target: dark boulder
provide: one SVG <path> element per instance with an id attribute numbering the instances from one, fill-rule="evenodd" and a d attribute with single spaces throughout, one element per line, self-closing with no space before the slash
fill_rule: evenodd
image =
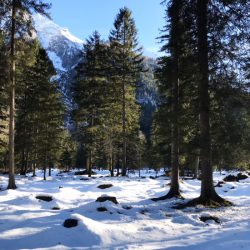
<path id="1" fill-rule="evenodd" d="M 112 184 L 102 184 L 96 187 L 100 189 L 105 189 L 109 188 L 113 186 Z"/>
<path id="2" fill-rule="evenodd" d="M 66 219 L 63 224 L 63 226 L 67 228 L 76 227 L 78 224 L 78 220 L 74 219 Z"/>
<path id="3" fill-rule="evenodd" d="M 229 175 L 224 178 L 223 180 L 227 182 L 236 182 L 240 180 L 243 180 L 249 178 L 249 176 L 245 174 L 239 173 L 238 172 L 237 176 L 233 175 Z"/>
<path id="4" fill-rule="evenodd" d="M 50 196 L 46 196 L 40 195 L 41 196 L 36 196 L 36 199 L 41 200 L 48 202 L 52 201 L 54 199 Z"/>
<path id="5" fill-rule="evenodd" d="M 87 170 L 83 170 L 81 171 L 77 171 L 76 170 L 75 175 L 88 175 L 88 171 Z M 91 171 L 91 175 L 96 175 L 97 173 L 93 171 Z"/>
<path id="6" fill-rule="evenodd" d="M 99 212 L 104 212 L 108 211 L 106 207 L 98 207 L 97 210 Z"/>
<path id="7" fill-rule="evenodd" d="M 199 219 L 203 222 L 205 223 L 206 222 L 209 220 L 212 220 L 219 224 L 220 222 L 219 218 L 214 216 L 201 216 Z"/>
<path id="8" fill-rule="evenodd" d="M 114 204 L 118 204 L 118 202 L 116 198 L 117 197 L 107 196 L 100 196 L 102 197 L 98 197 L 96 201 L 97 202 L 101 202 L 110 201 L 114 203 Z"/>
<path id="9" fill-rule="evenodd" d="M 223 179 L 225 182 L 237 182 L 238 180 L 237 176 L 231 175 L 229 175 L 227 176 Z"/>
<path id="10" fill-rule="evenodd" d="M 53 207 L 52 210 L 60 210 L 60 208 L 58 207 Z"/>

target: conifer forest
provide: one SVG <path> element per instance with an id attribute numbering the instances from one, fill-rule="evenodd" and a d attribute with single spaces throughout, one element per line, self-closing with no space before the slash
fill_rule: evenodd
<path id="1" fill-rule="evenodd" d="M 121 4 L 108 28 L 109 34 L 104 38 L 99 30 L 93 30 L 83 41 L 73 36 L 68 30 L 57 25 L 50 15 L 54 5 L 48 0 L 0 0 L 0 250 L 25 249 L 47 249 L 58 250 L 81 249 L 163 249 L 176 250 L 215 249 L 226 250 L 250 249 L 250 8 L 250 0 L 154 0 L 164 13 L 163 26 L 158 28 L 158 35 L 155 40 L 159 47 L 157 56 L 146 55 L 129 0 L 119 0 Z M 140 0 L 141 12 L 147 10 Z M 155 16 L 148 10 L 153 23 Z M 72 0 L 68 5 L 79 4 Z"/>

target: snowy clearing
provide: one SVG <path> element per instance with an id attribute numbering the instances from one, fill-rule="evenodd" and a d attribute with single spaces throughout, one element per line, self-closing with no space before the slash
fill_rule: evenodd
<path id="1" fill-rule="evenodd" d="M 250 249 L 250 178 L 236 182 L 228 182 L 215 189 L 220 195 L 233 202 L 234 206 L 228 208 L 210 209 L 200 207 L 177 210 L 171 208 L 174 204 L 184 202 L 179 200 L 173 200 L 154 202 L 149 199 L 165 194 L 169 188 L 169 179 L 164 176 L 155 179 L 147 177 L 143 178 L 133 175 L 129 177 L 118 177 L 110 178 L 107 171 L 102 171 L 92 178 L 77 176 L 72 172 L 59 174 L 59 170 L 53 170 L 53 176 L 46 181 L 42 181 L 42 172 L 38 172 L 38 177 L 17 177 L 18 190 L 1 190 L 0 195 L 0 250 L 25 249 L 50 249 L 54 250 L 75 249 L 174 249 L 196 250 L 217 249 L 223 250 Z M 181 189 L 185 198 L 189 199 L 199 196 L 200 180 L 186 180 L 181 182 Z M 119 204 L 115 204 L 110 201 L 96 202 L 96 199 L 101 196 L 115 196 Z M 78 224 L 76 227 L 67 228 L 62 225 L 66 219 L 76 219 Z M 0 175 L 0 189 L 6 189 L 8 179 L 6 175 Z M 219 218 L 220 224 L 211 219 L 203 222 L 199 219 L 212 216 Z M 226 176 L 215 172 L 215 184 Z M 36 196 L 48 196 L 52 198 L 50 202 L 37 199 Z M 97 187 L 102 184 L 112 184 L 113 186 L 103 189 Z M 154 176 L 154 172 L 148 174 Z"/>

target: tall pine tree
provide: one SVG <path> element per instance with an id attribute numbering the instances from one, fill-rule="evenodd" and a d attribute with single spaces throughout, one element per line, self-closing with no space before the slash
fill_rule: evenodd
<path id="1" fill-rule="evenodd" d="M 84 146 L 87 156 L 86 163 L 88 171 L 88 175 L 91 176 L 92 166 L 94 162 L 94 158 L 97 157 L 96 152 L 100 138 L 102 135 L 101 125 L 103 124 L 105 103 L 105 97 L 107 90 L 107 80 L 105 72 L 106 68 L 105 64 L 107 59 L 106 55 L 107 51 L 107 45 L 102 41 L 98 32 L 94 32 L 89 38 L 84 46 L 83 53 L 83 62 L 79 64 L 76 78 L 76 82 L 73 88 L 73 96 L 75 107 L 72 113 L 72 117 L 75 122 L 76 126 L 78 141 Z"/>
<path id="2" fill-rule="evenodd" d="M 17 82 L 18 86 L 17 91 L 17 107 L 16 132 L 16 141 L 15 146 L 16 152 L 17 166 L 20 170 L 20 173 L 25 175 L 27 170 L 32 168 L 35 175 L 35 168 L 41 166 L 44 170 L 44 179 L 46 179 L 46 169 L 51 167 L 54 163 L 59 161 L 61 144 L 61 138 L 63 130 L 64 120 L 64 106 L 62 101 L 62 97 L 58 89 L 57 83 L 53 81 L 53 77 L 55 74 L 55 70 L 52 63 L 49 59 L 45 50 L 41 48 L 40 44 L 36 40 L 26 47 L 27 52 L 22 55 L 22 60 L 17 60 Z"/>
<path id="3" fill-rule="evenodd" d="M 133 131 L 133 127 L 138 126 L 138 115 L 139 111 L 135 99 L 135 85 L 139 77 L 139 73 L 143 71 L 142 64 L 142 60 L 141 48 L 138 47 L 137 32 L 134 20 L 133 20 L 131 11 L 127 7 L 120 9 L 120 10 L 115 20 L 113 29 L 110 34 L 109 41 L 110 39 L 110 44 L 112 67 L 112 78 L 116 83 L 117 94 L 119 95 L 121 106 L 121 117 L 122 131 L 121 135 L 122 139 L 122 175 L 125 176 L 127 171 L 127 155 L 128 137 L 130 132 Z"/>
<path id="4" fill-rule="evenodd" d="M 16 187 L 14 174 L 15 162 L 14 160 L 15 156 L 14 152 L 15 122 L 15 102 L 16 80 L 16 47 L 17 33 L 19 33 L 19 40 L 24 34 L 26 35 L 30 32 L 32 28 L 31 15 L 33 11 L 43 14 L 46 14 L 46 11 L 49 7 L 49 5 L 38 0 L 28 0 L 24 1 L 20 0 L 14 0 L 10 1 L 5 1 L 3 4 L 1 1 L 3 8 L 0 8 L 6 10 L 3 14 L 8 15 L 3 17 L 7 20 L 4 24 L 8 25 L 4 28 L 8 31 L 7 33 L 10 43 L 10 67 L 9 71 L 10 75 L 9 94 L 9 108 L 10 112 L 9 119 L 9 178 L 8 189 L 15 189 Z M 8 20 L 9 13 L 11 13 L 9 20 Z"/>

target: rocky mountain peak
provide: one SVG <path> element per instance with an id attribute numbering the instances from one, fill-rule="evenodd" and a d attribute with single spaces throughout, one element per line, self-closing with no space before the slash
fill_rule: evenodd
<path id="1" fill-rule="evenodd" d="M 55 67 L 58 73 L 63 72 L 69 71 L 76 63 L 79 59 L 80 53 L 84 42 L 80 39 L 71 34 L 67 28 L 63 28 L 58 25 L 48 18 L 40 14 L 34 14 L 33 17 L 34 25 L 37 32 L 38 37 L 43 47 L 47 52 Z"/>

